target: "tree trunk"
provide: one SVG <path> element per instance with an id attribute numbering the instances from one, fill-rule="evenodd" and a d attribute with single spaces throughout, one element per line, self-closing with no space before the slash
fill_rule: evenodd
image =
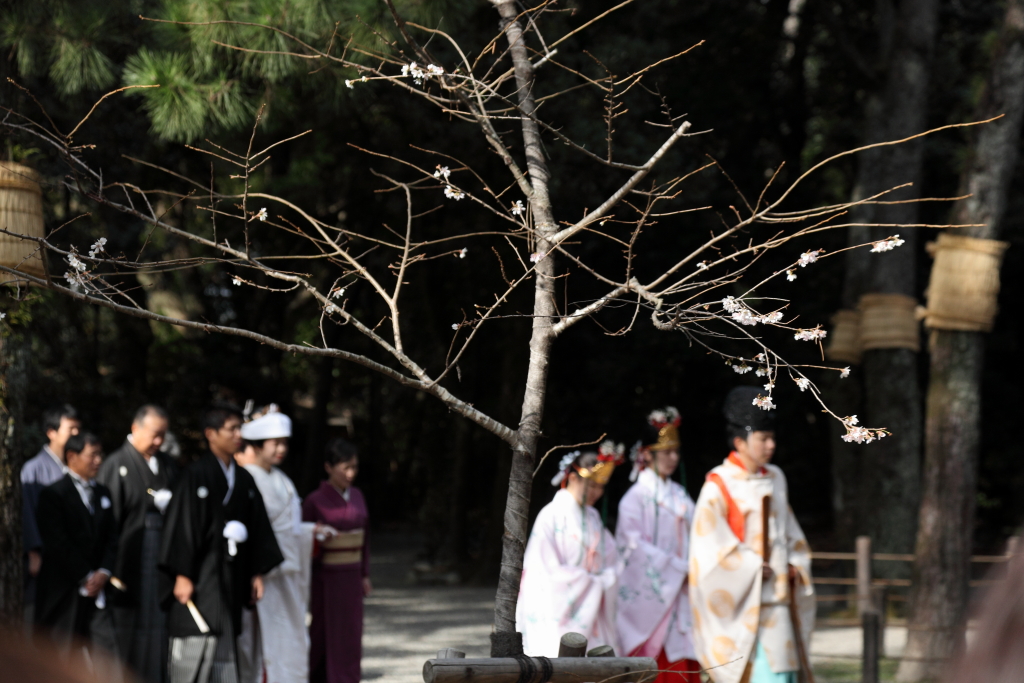
<path id="1" fill-rule="evenodd" d="M 916 351 L 894 348 L 865 351 L 860 372 L 863 402 L 859 415 L 862 423 L 890 429 L 893 435 L 860 450 L 856 457 L 845 447 L 832 448 L 835 455 L 834 477 L 848 475 L 851 469 L 860 469 L 861 477 L 856 489 L 857 501 L 839 501 L 848 521 L 853 520 L 857 533 L 872 536 L 880 552 L 909 552 L 913 546 L 920 481 L 921 427 L 921 402 Z M 865 116 L 867 142 L 903 139 L 926 130 L 930 67 L 937 26 L 938 0 L 903 0 L 894 12 L 895 24 L 885 21 L 888 12 L 880 13 L 879 52 L 882 56 L 883 90 L 868 100 Z M 897 232 L 907 243 L 890 253 L 869 255 L 860 249 L 848 256 L 843 305 L 851 306 L 865 293 L 916 294 L 917 229 L 902 227 L 851 228 L 851 243 L 881 240 Z M 882 197 L 883 201 L 906 201 L 920 197 L 923 144 L 918 140 L 870 151 L 862 156 L 856 197 L 868 197 L 900 185 L 912 184 Z M 858 207 L 857 222 L 873 221 L 890 227 L 918 223 L 918 208 L 915 202 Z M 896 570 L 895 562 L 878 568 L 882 572 Z M 850 386 L 851 402 L 856 391 Z"/>
<path id="2" fill-rule="evenodd" d="M 24 400 L 26 358 L 19 335 L 6 330 L 6 335 L 0 339 L 0 626 L 14 630 L 23 621 L 24 563 L 22 540 L 20 470 L 24 459 L 20 436 L 22 427 L 21 410 Z"/>
<path id="3" fill-rule="evenodd" d="M 536 450 L 544 409 L 549 368 L 549 355 L 553 336 L 550 329 L 556 314 L 554 284 L 554 261 L 549 240 L 557 229 L 548 193 L 549 171 L 546 163 L 539 127 L 533 119 L 536 107 L 533 92 L 533 68 L 525 43 L 526 36 L 518 19 L 518 11 L 514 0 L 492 0 L 501 17 L 515 72 L 525 156 L 532 193 L 529 199 L 534 222 L 535 248 L 542 258 L 536 263 L 533 317 L 528 371 L 519 426 L 516 435 L 505 513 L 501 565 L 495 603 L 495 619 L 491 657 L 504 657 L 522 654 L 521 638 L 515 636 L 516 609 L 528 531 L 529 509 Z"/>
<path id="4" fill-rule="evenodd" d="M 962 646 L 966 618 L 980 438 L 980 389 L 984 340 L 980 332 L 935 330 L 930 334 L 931 366 L 927 404 L 924 482 L 911 593 L 911 613 L 907 648 L 898 672 L 898 680 L 908 682 L 940 677 L 946 664 L 942 661 Z M 1024 109 L 1024 0 L 1011 0 L 996 46 L 989 81 L 978 112 L 981 119 L 1004 113 L 1005 117 L 978 130 L 970 164 L 963 174 L 961 194 L 972 194 L 954 208 L 954 222 L 980 224 L 984 227 L 965 229 L 963 234 L 986 239 L 997 238 L 1017 160 Z"/>

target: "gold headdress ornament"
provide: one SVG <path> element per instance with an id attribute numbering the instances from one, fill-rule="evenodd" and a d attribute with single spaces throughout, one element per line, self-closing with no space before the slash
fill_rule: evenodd
<path id="1" fill-rule="evenodd" d="M 599 446 L 597 463 L 588 468 L 576 468 L 577 473 L 584 479 L 588 479 L 600 485 L 606 485 L 610 478 L 616 466 L 624 462 L 624 444 L 618 444 L 609 440 L 604 442 Z"/>
<path id="2" fill-rule="evenodd" d="M 654 410 L 647 418 L 650 425 L 658 430 L 658 437 L 656 443 L 642 445 L 650 451 L 677 449 L 680 445 L 678 428 L 682 422 L 677 408 L 669 406 L 662 410 Z"/>
<path id="3" fill-rule="evenodd" d="M 624 445 L 609 440 L 602 443 L 599 448 L 596 463 L 589 467 L 579 467 L 574 464 L 581 454 L 580 450 L 565 454 L 560 463 L 559 471 L 551 481 L 554 486 L 565 486 L 568 472 L 575 471 L 580 477 L 601 485 L 607 484 L 616 466 L 624 462 Z"/>

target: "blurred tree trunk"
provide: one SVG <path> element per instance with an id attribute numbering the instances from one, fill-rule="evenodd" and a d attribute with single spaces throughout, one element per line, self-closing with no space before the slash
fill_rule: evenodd
<path id="1" fill-rule="evenodd" d="M 857 532 L 871 535 L 879 552 L 908 552 L 913 546 L 920 486 L 921 422 L 921 394 L 917 370 L 918 353 L 908 348 L 866 350 L 861 365 L 863 396 L 861 422 L 890 428 L 892 436 L 853 453 L 847 448 L 836 449 L 836 467 L 839 472 L 855 467 L 860 470 L 857 500 L 852 507 Z M 879 12 L 881 54 L 888 55 L 880 94 L 869 99 L 866 114 L 866 142 L 904 139 L 926 130 L 931 61 L 936 37 L 938 0 L 903 0 L 895 7 L 883 2 L 887 10 Z M 844 300 L 850 306 L 864 293 L 916 294 L 917 228 L 883 227 L 870 229 L 852 228 L 849 240 L 854 243 L 881 240 L 897 232 L 907 243 L 893 252 L 870 256 L 862 249 L 849 256 Z M 857 197 L 867 197 L 909 182 L 913 185 L 885 195 L 883 201 L 909 200 L 920 196 L 923 144 L 919 140 L 871 151 L 861 157 Z M 917 203 L 900 203 L 862 207 L 857 218 L 868 215 L 878 223 L 900 226 L 919 222 Z"/>
<path id="2" fill-rule="evenodd" d="M 26 355 L 21 338 L 7 329 L 0 341 L 0 626 L 14 629 L 23 621 L 24 563 L 22 541 L 20 470 L 24 460 L 20 436 L 22 423 L 21 407 L 24 403 Z"/>
<path id="3" fill-rule="evenodd" d="M 981 332 L 933 330 L 930 337 L 931 364 L 926 413 L 924 478 L 911 596 L 911 616 L 906 653 L 898 672 L 898 680 L 908 682 L 940 677 L 945 666 L 943 659 L 962 647 L 967 611 L 980 437 L 980 397 L 984 338 Z M 1017 161 L 1024 110 L 1024 0 L 1010 0 L 994 49 L 992 66 L 976 119 L 1006 116 L 977 130 L 970 162 L 963 172 L 960 195 L 971 194 L 954 207 L 953 223 L 982 224 L 957 233 L 984 239 L 997 239 Z"/>

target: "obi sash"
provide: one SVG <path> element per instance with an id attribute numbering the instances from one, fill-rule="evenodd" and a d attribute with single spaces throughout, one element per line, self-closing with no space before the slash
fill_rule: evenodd
<path id="1" fill-rule="evenodd" d="M 323 554 L 322 559 L 323 564 L 330 565 L 341 565 L 352 564 L 361 562 L 365 533 L 363 528 L 341 532 L 322 543 Z"/>

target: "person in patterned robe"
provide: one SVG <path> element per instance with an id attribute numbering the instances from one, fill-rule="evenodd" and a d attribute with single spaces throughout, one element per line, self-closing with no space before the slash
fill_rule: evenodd
<path id="1" fill-rule="evenodd" d="M 617 581 L 622 568 L 614 539 L 593 506 L 602 497 L 605 486 L 621 456 L 622 448 L 606 442 L 599 453 L 571 452 L 564 457 L 552 484 L 560 487 L 552 501 L 541 510 L 535 522 L 525 550 L 522 579 L 517 608 L 517 630 L 522 633 L 524 653 L 530 656 L 557 657 L 561 635 L 575 631 L 587 637 L 589 647 L 608 645 L 621 655 L 615 620 Z"/>
<path id="2" fill-rule="evenodd" d="M 725 408 L 731 452 L 724 462 L 709 473 L 697 501 L 691 540 L 689 576 L 696 654 L 715 683 L 796 683 L 800 664 L 799 643 L 808 647 L 814 619 L 814 597 L 810 571 L 810 547 L 789 505 L 787 481 L 780 468 L 769 463 L 775 450 L 774 415 L 753 405 L 759 393 L 755 387 L 737 387 L 727 396 Z M 762 500 L 770 496 L 768 556 L 764 556 Z M 799 642 L 790 615 L 791 589 L 794 593 L 801 630 Z"/>
<path id="3" fill-rule="evenodd" d="M 619 579 L 617 626 L 625 655 L 655 658 L 661 671 L 655 683 L 700 683 L 700 665 L 696 662 L 691 633 L 691 615 L 687 582 L 689 539 L 694 503 L 685 488 L 671 479 L 680 464 L 679 413 L 674 407 L 653 411 L 645 423 L 642 437 L 633 450 L 634 468 L 630 478 L 635 482 L 620 501 L 615 539 L 626 563 Z"/>

